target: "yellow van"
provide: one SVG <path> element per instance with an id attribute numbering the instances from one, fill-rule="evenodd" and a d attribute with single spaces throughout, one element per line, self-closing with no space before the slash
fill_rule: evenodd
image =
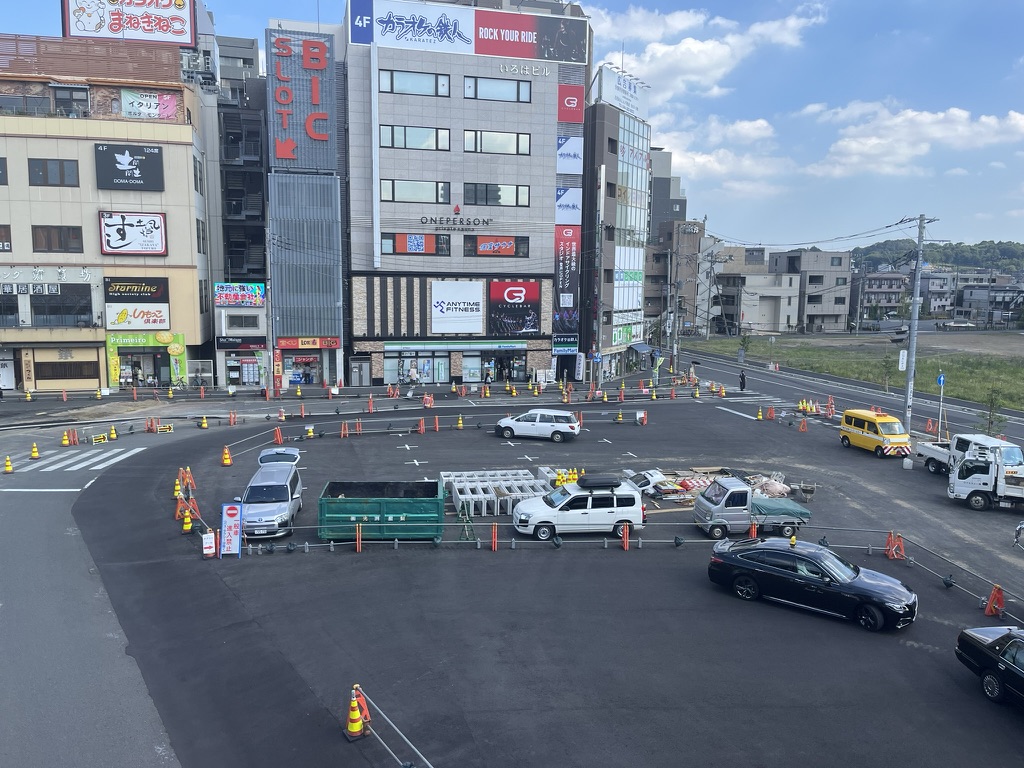
<path id="1" fill-rule="evenodd" d="M 853 446 L 874 452 L 879 459 L 889 456 L 909 456 L 911 452 L 910 438 L 900 420 L 896 417 L 888 414 L 865 409 L 851 409 L 843 412 L 840 428 L 840 439 L 844 447 Z"/>

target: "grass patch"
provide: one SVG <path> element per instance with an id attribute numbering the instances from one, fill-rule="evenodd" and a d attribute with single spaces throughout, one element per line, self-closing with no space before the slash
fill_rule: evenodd
<path id="1" fill-rule="evenodd" d="M 772 344 L 767 336 L 749 338 L 745 359 L 752 365 L 774 361 L 783 366 L 873 383 L 894 392 L 904 392 L 907 374 L 898 370 L 899 351 L 904 347 L 868 337 L 863 341 L 845 336 L 833 344 L 826 340 L 810 343 L 794 337 L 776 337 Z M 915 393 L 940 394 L 937 380 L 940 370 L 946 375 L 944 396 L 981 404 L 993 402 L 993 391 L 1000 407 L 1024 410 L 1024 389 L 1021 385 L 1021 376 L 1024 371 L 1024 357 L 1011 357 L 989 354 L 946 351 L 925 348 L 919 343 L 916 356 Z M 687 344 L 688 350 L 697 351 L 702 350 L 735 358 L 740 346 L 739 338 L 719 338 Z"/>

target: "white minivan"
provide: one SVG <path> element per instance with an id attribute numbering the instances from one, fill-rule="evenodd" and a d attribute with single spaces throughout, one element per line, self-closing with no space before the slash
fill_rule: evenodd
<path id="1" fill-rule="evenodd" d="M 295 518 L 302 507 L 302 495 L 303 488 L 299 472 L 295 465 L 287 462 L 273 462 L 260 467 L 250 480 L 242 496 L 234 499 L 241 503 L 243 532 L 246 537 L 292 535 Z"/>
<path id="2" fill-rule="evenodd" d="M 638 489 L 616 477 L 584 475 L 575 483 L 559 486 L 546 495 L 522 500 L 515 507 L 512 514 L 515 530 L 522 534 L 535 536 L 538 540 L 547 541 L 557 534 L 570 533 L 608 533 L 621 538 L 624 528 L 639 530 L 646 524 L 646 511 Z"/>
<path id="3" fill-rule="evenodd" d="M 537 408 L 519 416 L 502 418 L 497 422 L 495 429 L 496 434 L 507 439 L 514 437 L 536 437 L 558 442 L 575 438 L 580 432 L 580 424 L 575 415 L 569 411 Z"/>

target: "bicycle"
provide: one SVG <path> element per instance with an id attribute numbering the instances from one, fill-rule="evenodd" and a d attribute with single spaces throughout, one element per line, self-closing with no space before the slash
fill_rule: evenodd
<path id="1" fill-rule="evenodd" d="M 197 390 L 204 386 L 202 378 L 198 376 L 193 379 L 192 382 L 187 381 L 185 377 L 180 376 L 172 382 L 172 387 L 180 391 Z"/>

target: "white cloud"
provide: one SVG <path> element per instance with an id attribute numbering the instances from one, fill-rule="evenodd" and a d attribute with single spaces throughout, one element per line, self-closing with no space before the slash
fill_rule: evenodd
<path id="1" fill-rule="evenodd" d="M 729 123 L 724 123 L 716 116 L 711 116 L 705 127 L 707 135 L 707 143 L 713 146 L 726 143 L 737 144 L 748 144 L 772 138 L 775 134 L 773 126 L 766 120 L 762 118 L 754 120 L 740 120 Z"/>
<path id="2" fill-rule="evenodd" d="M 648 43 L 674 37 L 686 31 L 702 28 L 708 19 L 708 12 L 695 10 L 675 11 L 665 14 L 659 11 L 631 6 L 624 12 L 617 12 L 598 7 L 592 7 L 587 5 L 584 11 L 590 15 L 590 24 L 594 31 L 595 37 L 610 43 L 634 40 Z"/>
<path id="3" fill-rule="evenodd" d="M 733 199 L 742 198 L 761 200 L 771 197 L 778 197 L 788 191 L 786 187 L 761 180 L 733 179 L 722 181 L 719 190 Z"/>
<path id="4" fill-rule="evenodd" d="M 921 175 L 928 171 L 915 164 L 936 148 L 960 151 L 974 150 L 996 145 L 1024 141 L 1024 114 L 1010 110 L 1004 118 L 985 114 L 973 119 L 969 111 L 953 107 L 941 112 L 930 112 L 907 109 L 896 111 L 881 102 L 852 102 L 844 107 L 815 112 L 818 122 L 845 124 L 839 131 L 840 138 L 831 146 L 826 159 L 807 167 L 807 172 L 820 176 L 840 177 L 863 173 L 906 176 Z"/>
<path id="5" fill-rule="evenodd" d="M 793 165 L 788 159 L 752 153 L 737 153 L 727 149 L 716 149 L 710 152 L 690 151 L 673 146 L 671 142 L 665 142 L 665 147 L 673 152 L 673 169 L 686 179 L 696 179 L 713 177 L 726 178 L 737 181 L 744 179 L 766 179 L 792 171 Z"/>
<path id="6" fill-rule="evenodd" d="M 1006 164 L 1001 161 L 993 161 L 988 164 L 990 168 L 997 169 L 1006 169 Z"/>
<path id="7" fill-rule="evenodd" d="M 1007 216 L 1014 218 L 1024 218 L 1024 209 L 1011 209 L 1006 212 Z"/>
<path id="8" fill-rule="evenodd" d="M 980 212 L 973 214 L 973 219 L 980 221 L 989 221 L 995 218 L 993 214 L 989 212 Z"/>
<path id="9" fill-rule="evenodd" d="M 967 169 L 960 167 L 954 167 L 956 168 L 951 168 L 945 171 L 943 175 L 950 176 L 965 176 L 969 175 L 969 171 Z"/>

